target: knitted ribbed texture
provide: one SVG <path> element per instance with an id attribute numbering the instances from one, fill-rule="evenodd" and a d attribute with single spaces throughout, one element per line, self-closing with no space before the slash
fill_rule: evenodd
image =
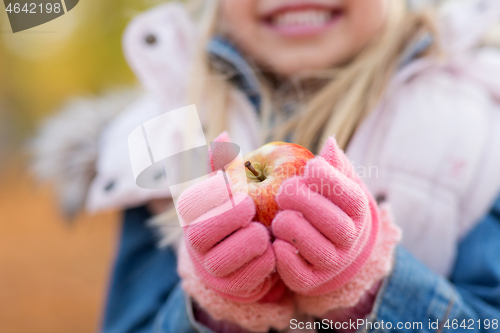
<path id="1" fill-rule="evenodd" d="M 329 293 L 339 288 L 359 272 L 368 259 L 372 251 L 377 237 L 379 225 L 378 208 L 373 198 L 363 184 L 337 170 L 320 156 L 308 162 L 303 177 L 291 178 L 283 183 L 281 192 L 277 197 L 278 206 L 285 211 L 280 212 L 273 222 L 272 229 L 277 239 L 273 245 L 277 258 L 278 272 L 289 288 L 301 294 L 314 296 Z"/>
<path id="2" fill-rule="evenodd" d="M 289 327 L 290 320 L 294 317 L 294 306 L 293 301 L 290 295 L 285 296 L 279 303 L 263 303 L 259 302 L 247 303 L 234 302 L 222 297 L 211 288 L 207 286 L 204 282 L 198 275 L 187 252 L 185 244 L 182 244 L 179 250 L 178 259 L 179 263 L 178 268 L 178 272 L 182 279 L 182 285 L 187 294 L 193 298 L 213 319 L 233 322 L 246 329 L 253 332 L 267 332 L 271 327 L 280 330 Z"/>
<path id="3" fill-rule="evenodd" d="M 201 279 L 215 292 L 229 300 L 251 303 L 261 298 L 269 292 L 277 278 L 273 276 L 276 263 L 274 252 L 271 245 L 269 232 L 262 224 L 252 221 L 256 211 L 254 201 L 246 194 L 233 192 L 225 180 L 224 174 L 220 173 L 184 191 L 178 201 L 177 205 L 182 224 L 184 227 L 187 250 L 193 261 L 193 265 Z M 235 153 L 235 146 L 231 145 L 228 134 L 224 132 L 215 139 L 215 143 L 210 145 L 210 168 L 214 171 L 225 166 Z M 234 193 L 231 197 L 228 193 Z"/>
<path id="4" fill-rule="evenodd" d="M 365 293 L 375 284 L 388 275 L 393 266 L 393 255 L 396 245 L 401 240 L 401 230 L 393 223 L 393 219 L 387 206 L 382 206 L 380 210 L 380 229 L 377 241 L 373 251 L 368 261 L 354 277 L 342 287 L 328 294 L 317 296 L 296 295 L 295 298 L 299 311 L 308 314 L 320 317 L 329 311 L 354 307 L 362 298 Z"/>
<path id="5" fill-rule="evenodd" d="M 234 208 L 229 200 L 205 213 L 196 217 L 204 211 L 199 209 L 195 215 L 194 209 L 190 209 L 191 219 L 195 217 L 195 222 L 185 228 L 185 235 L 187 250 L 193 262 L 195 269 L 204 282 L 220 295 L 230 300 L 250 303 L 260 299 L 272 288 L 276 278 L 272 279 L 272 274 L 276 269 L 276 261 L 270 240 L 269 232 L 265 226 L 257 222 L 251 222 L 255 212 L 255 204 L 249 196 L 243 193 L 236 193 L 233 197 L 235 202 L 239 202 Z M 196 206 L 199 194 L 204 192 L 208 186 L 212 186 L 211 178 L 193 188 L 188 192 L 183 194 L 180 200 L 186 206 Z M 212 197 L 213 201 L 218 202 L 218 198 Z M 208 204 L 204 207 L 208 207 L 212 204 Z"/>
<path id="6" fill-rule="evenodd" d="M 370 313 L 372 312 L 374 303 L 376 299 L 379 289 L 382 284 L 382 281 L 379 281 L 372 286 L 361 298 L 359 302 L 353 307 L 348 308 L 344 309 L 339 309 L 331 311 L 322 316 L 321 315 L 321 319 L 327 319 L 328 321 L 332 321 L 336 323 L 344 323 L 357 322 L 358 319 L 362 319 L 367 318 Z M 348 333 L 355 333 L 356 329 L 352 328 L 349 324 L 349 326 L 336 330 L 337 332 Z"/>
<path id="7" fill-rule="evenodd" d="M 208 217 L 202 215 L 221 205 L 230 199 L 228 189 L 232 192 L 225 180 L 223 175 L 219 172 L 216 176 L 211 178 L 203 183 L 203 185 L 194 186 L 185 190 L 177 204 L 182 226 L 186 226 L 206 219 Z M 209 148 L 209 166 L 207 166 L 212 172 L 219 171 L 220 167 L 225 165 L 224 161 L 227 161 L 233 151 L 228 151 L 228 146 L 222 144 L 231 142 L 227 132 L 223 132 L 217 137 Z M 225 210 L 232 207 L 226 205 Z M 215 213 L 220 213 L 220 210 Z"/>
<path id="8" fill-rule="evenodd" d="M 217 277 L 210 274 L 200 263 L 195 254 L 189 249 L 187 250 L 194 259 L 192 263 L 199 275 L 212 290 L 226 299 L 241 303 L 252 303 L 262 298 L 270 291 L 277 279 L 277 276 L 271 274 L 275 266 L 275 259 L 271 244 L 264 254 L 226 277 Z"/>
<path id="9" fill-rule="evenodd" d="M 209 217 L 202 216 L 216 207 L 220 207 L 223 203 L 228 202 L 230 198 L 227 189 L 227 185 L 222 174 L 220 173 L 215 176 L 208 179 L 203 182 L 184 191 L 178 201 L 177 205 L 182 225 L 185 226 L 199 222 L 207 219 Z"/>

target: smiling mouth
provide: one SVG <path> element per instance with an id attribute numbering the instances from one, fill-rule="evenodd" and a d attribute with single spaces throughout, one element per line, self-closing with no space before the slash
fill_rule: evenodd
<path id="1" fill-rule="evenodd" d="M 297 35 L 315 33 L 319 32 L 330 26 L 337 21 L 343 16 L 343 12 L 341 9 L 319 8 L 293 8 L 295 9 L 284 10 L 274 13 L 264 18 L 264 23 L 269 27 L 275 30 L 286 34 Z"/>

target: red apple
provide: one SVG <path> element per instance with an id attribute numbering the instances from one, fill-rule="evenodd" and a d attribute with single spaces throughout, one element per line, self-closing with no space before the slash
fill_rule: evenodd
<path id="1" fill-rule="evenodd" d="M 269 227 L 274 217 L 279 209 L 275 197 L 282 183 L 288 178 L 295 176 L 303 175 L 304 168 L 308 160 L 314 158 L 314 155 L 307 149 L 299 145 L 281 142 L 274 142 L 265 145 L 258 149 L 246 155 L 243 160 L 246 168 L 245 172 L 241 172 L 242 168 L 242 161 L 238 160 L 229 165 L 226 169 L 230 176 L 232 181 L 234 191 L 245 191 L 248 185 L 248 193 L 252 198 L 256 205 L 256 220 Z"/>

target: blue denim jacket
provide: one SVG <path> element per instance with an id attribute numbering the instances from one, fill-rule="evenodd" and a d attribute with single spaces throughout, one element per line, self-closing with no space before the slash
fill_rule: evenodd
<path id="1" fill-rule="evenodd" d="M 500 308 L 500 197 L 489 214 L 461 242 L 453 272 L 450 281 L 432 272 L 402 247 L 397 248 L 394 268 L 390 276 L 386 278 L 377 297 L 372 313 L 358 329 L 359 332 L 499 332 Z M 171 249 L 157 249 L 155 232 L 145 224 L 150 215 L 144 206 L 125 211 L 120 245 L 113 271 L 102 329 L 104 333 L 146 332 L 171 333 L 212 333 L 194 320 L 189 300 L 182 290 L 176 270 L 176 257 Z M 227 65 L 233 81 L 244 92 L 257 109 L 260 102 L 258 82 L 248 65 L 235 48 L 222 39 L 215 38 L 209 46 L 209 50 L 214 58 L 221 60 Z M 425 37 L 414 46 L 416 54 L 432 41 Z M 401 62 L 410 62 L 412 51 Z M 326 328 L 330 323 L 317 323 Z"/>

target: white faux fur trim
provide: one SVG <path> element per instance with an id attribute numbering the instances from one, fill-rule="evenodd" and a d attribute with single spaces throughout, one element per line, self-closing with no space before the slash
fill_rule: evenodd
<path id="1" fill-rule="evenodd" d="M 97 97 L 80 97 L 69 100 L 56 115 L 51 117 L 42 124 L 37 135 L 30 145 L 30 149 L 33 154 L 31 169 L 39 181 L 50 182 L 56 189 L 64 216 L 68 219 L 73 219 L 83 206 L 89 186 L 95 174 L 95 163 L 97 158 L 99 137 L 104 126 L 135 99 L 138 97 L 138 89 L 123 89 Z"/>

